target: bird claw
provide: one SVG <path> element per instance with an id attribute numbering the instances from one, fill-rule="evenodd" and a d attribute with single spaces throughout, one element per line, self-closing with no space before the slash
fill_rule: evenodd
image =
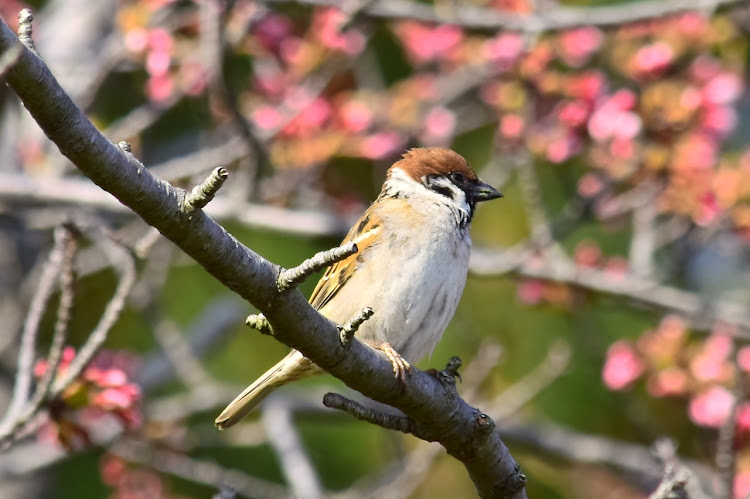
<path id="1" fill-rule="evenodd" d="M 379 343 L 370 343 L 370 346 L 375 349 L 382 351 L 389 359 L 392 365 L 395 377 L 403 384 L 405 384 L 408 376 L 413 371 L 411 366 L 388 342 L 383 342 Z"/>

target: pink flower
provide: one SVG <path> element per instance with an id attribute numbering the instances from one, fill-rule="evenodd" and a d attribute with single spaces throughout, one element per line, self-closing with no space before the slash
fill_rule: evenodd
<path id="1" fill-rule="evenodd" d="M 690 67 L 690 75 L 696 83 L 703 84 L 720 72 L 720 64 L 713 56 L 702 54 L 694 60 Z"/>
<path id="2" fill-rule="evenodd" d="M 401 22 L 396 30 L 403 43 L 408 55 L 417 63 L 424 63 L 438 60 L 455 47 L 463 40 L 463 32 L 458 26 L 441 25 L 433 27 L 414 21 Z"/>
<path id="3" fill-rule="evenodd" d="M 600 193 L 604 186 L 604 184 L 600 177 L 592 173 L 588 173 L 579 178 L 577 192 L 583 197 L 590 198 Z"/>
<path id="4" fill-rule="evenodd" d="M 589 107 L 583 100 L 574 100 L 561 103 L 558 107 L 557 112 L 559 119 L 566 125 L 573 128 L 583 125 L 589 117 L 590 111 Z"/>
<path id="5" fill-rule="evenodd" d="M 274 108 L 270 106 L 261 106 L 252 112 L 252 118 L 258 127 L 267 130 L 276 130 L 281 124 L 283 120 L 281 114 Z"/>
<path id="6" fill-rule="evenodd" d="M 722 425 L 729 415 L 734 404 L 734 395 L 726 388 L 722 386 L 714 386 L 693 397 L 689 405 L 689 416 L 694 423 L 700 426 L 716 428 Z"/>
<path id="7" fill-rule="evenodd" d="M 524 279 L 518 283 L 517 290 L 517 296 L 522 303 L 528 305 L 536 305 L 540 303 L 544 296 L 544 285 L 543 281 L 532 279 Z"/>
<path id="8" fill-rule="evenodd" d="M 340 27 L 346 19 L 346 14 L 342 11 L 333 7 L 328 8 L 321 8 L 316 10 L 312 22 L 312 30 L 317 36 L 325 47 L 352 55 L 358 54 L 364 48 L 365 42 L 364 36 L 358 30 L 351 30 L 345 33 L 340 32 Z"/>
<path id="9" fill-rule="evenodd" d="M 397 150 L 401 148 L 405 138 L 395 132 L 379 132 L 365 138 L 360 145 L 360 152 L 363 157 L 370 159 L 382 159 L 391 155 Z"/>
<path id="10" fill-rule="evenodd" d="M 146 68 L 149 74 L 153 76 L 163 76 L 168 72 L 171 61 L 171 56 L 168 51 L 155 50 L 148 53 L 146 60 Z"/>
<path id="11" fill-rule="evenodd" d="M 738 406 L 736 417 L 736 421 L 737 429 L 741 431 L 746 432 L 750 430 L 750 403 L 746 402 Z"/>
<path id="12" fill-rule="evenodd" d="M 570 66 L 575 67 L 579 67 L 586 63 L 589 58 L 600 46 L 603 38 L 601 31 L 594 27 L 583 27 L 564 32 L 560 35 L 559 40 L 562 59 Z"/>
<path id="13" fill-rule="evenodd" d="M 709 26 L 706 16 L 698 12 L 684 12 L 678 19 L 678 27 L 684 35 L 693 37 L 702 35 Z"/>
<path id="14" fill-rule="evenodd" d="M 344 128 L 349 131 L 356 133 L 366 130 L 371 124 L 373 120 L 373 114 L 369 107 L 361 101 L 353 100 L 349 100 L 339 109 L 339 115 Z"/>
<path id="15" fill-rule="evenodd" d="M 568 80 L 567 91 L 570 96 L 592 102 L 599 98 L 607 89 L 606 78 L 602 72 L 597 70 L 590 70 L 576 77 L 572 77 Z"/>
<path id="16" fill-rule="evenodd" d="M 590 241 L 581 241 L 576 247 L 574 251 L 574 259 L 577 264 L 584 267 L 592 268 L 597 266 L 602 256 L 602 252 L 599 246 Z"/>
<path id="17" fill-rule="evenodd" d="M 500 133 L 505 137 L 511 139 L 516 139 L 520 137 L 524 129 L 524 121 L 522 117 L 516 114 L 506 114 L 500 120 Z"/>
<path id="18" fill-rule="evenodd" d="M 642 74 L 651 74 L 658 73 L 669 67 L 674 58 L 674 52 L 670 46 L 664 42 L 660 41 L 656 41 L 639 49 L 635 54 L 633 62 L 637 73 Z"/>
<path id="19" fill-rule="evenodd" d="M 743 499 L 747 498 L 750 493 L 750 471 L 740 471 L 735 475 L 733 487 L 734 491 L 734 497 L 738 499 L 742 498 Z"/>
<path id="20" fill-rule="evenodd" d="M 642 128 L 642 123 L 638 114 L 628 110 L 633 108 L 636 100 L 635 96 L 631 91 L 623 89 L 616 92 L 610 97 L 603 100 L 592 114 L 588 124 L 589 135 L 595 140 L 604 141 L 614 138 L 629 140 L 637 136 Z"/>
<path id="21" fill-rule="evenodd" d="M 440 139 L 448 137 L 452 134 L 455 128 L 456 121 L 455 114 L 445 107 L 434 107 L 429 111 L 425 117 L 425 124 L 424 122 L 425 131 L 428 137 Z"/>
<path id="22" fill-rule="evenodd" d="M 553 140 L 549 143 L 546 149 L 546 156 L 549 161 L 555 163 L 562 163 L 579 152 L 580 148 L 580 142 L 574 135 L 564 135 Z"/>
<path id="23" fill-rule="evenodd" d="M 714 134 L 721 138 L 725 138 L 736 127 L 738 119 L 737 114 L 734 108 L 727 106 L 710 106 L 705 109 L 701 119 L 701 126 L 706 131 Z"/>
<path id="24" fill-rule="evenodd" d="M 737 355 L 737 362 L 739 366 L 742 370 L 746 372 L 750 372 L 750 346 L 743 346 L 738 350 Z"/>
<path id="25" fill-rule="evenodd" d="M 173 46 L 173 39 L 171 34 L 165 30 L 160 28 L 157 28 L 150 31 L 148 37 L 148 45 L 152 51 L 170 52 Z"/>
<path id="26" fill-rule="evenodd" d="M 495 62 L 504 70 L 510 69 L 515 62 L 519 59 L 523 52 L 523 39 L 519 34 L 515 33 L 505 32 L 494 38 L 487 40 L 482 47 L 482 54 L 487 60 Z"/>
<path id="27" fill-rule="evenodd" d="M 124 39 L 125 47 L 130 51 L 134 53 L 140 53 L 145 50 L 149 43 L 149 35 L 147 30 L 143 28 L 133 28 L 126 33 Z"/>
<path id="28" fill-rule="evenodd" d="M 254 34 L 265 48 L 269 50 L 278 50 L 281 41 L 291 33 L 292 29 L 292 22 L 286 17 L 276 13 L 270 12 L 255 24 L 253 31 Z"/>
<path id="29" fill-rule="evenodd" d="M 151 100 L 156 103 L 163 102 L 169 99 L 172 95 L 175 87 L 174 80 L 170 75 L 166 74 L 164 75 L 155 75 L 148 79 L 146 86 L 146 93 Z"/>
<path id="30" fill-rule="evenodd" d="M 626 388 L 639 377 L 640 377 L 644 370 L 644 365 L 631 342 L 624 340 L 619 340 L 611 345 L 608 350 L 602 376 L 604 384 L 611 390 L 622 390 Z"/>
<path id="31" fill-rule="evenodd" d="M 702 90 L 703 97 L 706 102 L 714 104 L 728 104 L 737 100 L 741 94 L 742 90 L 742 82 L 739 77 L 731 73 L 719 73 L 708 81 L 705 85 Z"/>
<path id="32" fill-rule="evenodd" d="M 707 226 L 714 222 L 719 217 L 723 211 L 714 192 L 707 192 L 700 197 L 697 212 L 693 216 L 695 223 L 701 226 Z"/>
<path id="33" fill-rule="evenodd" d="M 684 370 L 673 366 L 664 369 L 650 376 L 647 382 L 647 389 L 650 394 L 655 397 L 678 396 L 685 394 L 688 387 L 688 377 Z"/>

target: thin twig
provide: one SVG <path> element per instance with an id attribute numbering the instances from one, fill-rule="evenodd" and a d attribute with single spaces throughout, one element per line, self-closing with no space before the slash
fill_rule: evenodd
<path id="1" fill-rule="evenodd" d="M 369 307 L 366 307 L 361 310 L 359 314 L 352 318 L 345 324 L 341 327 L 340 334 L 341 341 L 343 345 L 348 345 L 361 325 L 371 317 L 374 313 L 373 309 Z"/>
<path id="2" fill-rule="evenodd" d="M 311 275 L 327 267 L 345 259 L 358 252 L 358 246 L 354 243 L 348 243 L 348 244 L 325 251 L 320 252 L 305 261 L 300 266 L 285 270 L 281 273 L 277 281 L 278 291 L 286 291 L 294 288 L 300 284 Z"/>
<path id="3" fill-rule="evenodd" d="M 65 376 L 57 380 L 52 389 L 53 396 L 57 395 L 78 377 L 105 341 L 112 327 L 118 319 L 125 305 L 127 298 L 135 283 L 136 271 L 134 257 L 130 251 L 111 240 L 106 235 L 99 240 L 102 248 L 120 274 L 120 279 L 113 295 L 107 304 L 99 322 L 77 354 L 66 371 Z"/>
<path id="4" fill-rule="evenodd" d="M 200 184 L 194 187 L 190 194 L 187 195 L 184 201 L 184 210 L 189 213 L 195 210 L 204 208 L 214 197 L 225 181 L 228 177 L 228 171 L 223 167 L 219 167 L 214 169 L 207 179 Z"/>
<path id="5" fill-rule="evenodd" d="M 357 419 L 389 429 L 411 434 L 415 431 L 414 420 L 405 416 L 387 413 L 366 407 L 337 393 L 327 393 L 323 399 L 323 404 L 329 408 L 341 410 L 351 415 Z"/>
<path id="6" fill-rule="evenodd" d="M 685 469 L 677 469 L 671 466 L 667 466 L 664 473 L 664 477 L 655 491 L 649 497 L 649 499 L 676 499 L 680 497 L 685 497 L 686 492 L 685 488 L 691 476 L 690 472 Z"/>
<path id="7" fill-rule="evenodd" d="M 265 406 L 261 416 L 271 446 L 274 450 L 279 459 L 284 476 L 294 492 L 294 496 L 303 499 L 317 499 L 323 497 L 323 492 L 319 477 L 304 448 L 303 443 L 295 427 L 292 416 L 292 409 L 281 399 L 271 398 Z"/>
<path id="8" fill-rule="evenodd" d="M 15 421 L 28 399 L 33 375 L 32 371 L 35 352 L 35 346 L 41 319 L 47 304 L 55 288 L 56 281 L 65 253 L 65 248 L 62 240 L 56 237 L 54 246 L 43 268 L 36 291 L 32 299 L 21 336 L 21 342 L 18 355 L 17 374 L 12 398 L 8 409 L 0 427 L 3 428 Z"/>
<path id="9" fill-rule="evenodd" d="M 254 314 L 247 317 L 245 323 L 248 326 L 258 331 L 263 334 L 273 336 L 274 332 L 272 327 L 270 323 L 262 313 L 260 314 Z"/>
<path id="10" fill-rule="evenodd" d="M 32 27 L 33 15 L 30 9 L 22 9 L 18 15 L 19 24 L 18 25 L 18 39 L 27 49 L 39 57 L 39 53 L 36 50 L 32 36 Z"/>

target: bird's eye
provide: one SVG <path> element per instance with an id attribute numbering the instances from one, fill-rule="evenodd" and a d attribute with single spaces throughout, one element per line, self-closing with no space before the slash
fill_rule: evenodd
<path id="1" fill-rule="evenodd" d="M 458 184 L 463 183 L 464 179 L 464 175 L 462 173 L 458 172 L 451 172 L 450 177 L 453 182 Z"/>

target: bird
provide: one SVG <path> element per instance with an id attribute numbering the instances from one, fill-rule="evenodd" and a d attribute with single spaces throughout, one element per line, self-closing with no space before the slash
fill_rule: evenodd
<path id="1" fill-rule="evenodd" d="M 499 191 L 479 179 L 464 157 L 448 148 L 411 148 L 389 168 L 381 193 L 350 230 L 341 245 L 356 243 L 357 252 L 327 268 L 309 299 L 311 305 L 330 320 L 342 325 L 367 307 L 375 312 L 356 332 L 356 338 L 385 353 L 392 362 L 395 375 L 404 381 L 411 369 L 411 364 L 433 351 L 454 314 L 466 283 L 471 245 L 469 230 L 477 203 L 503 197 Z M 229 428 L 251 412 L 273 391 L 283 385 L 324 371 L 297 350 L 292 351 L 239 394 L 214 421 L 219 430 Z"/>

